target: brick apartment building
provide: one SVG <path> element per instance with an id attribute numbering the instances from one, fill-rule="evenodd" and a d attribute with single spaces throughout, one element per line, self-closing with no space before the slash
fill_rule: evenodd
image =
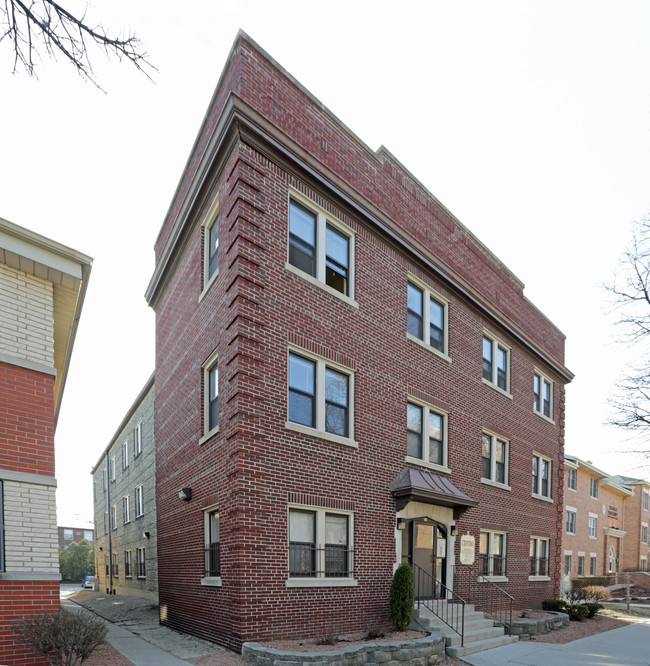
<path id="1" fill-rule="evenodd" d="M 648 564 L 650 557 L 649 527 L 650 523 L 650 481 L 626 476 L 613 476 L 613 481 L 624 485 L 633 491 L 633 495 L 625 500 L 625 523 L 627 532 L 624 542 L 622 565 L 622 571 L 650 571 Z"/>
<path id="2" fill-rule="evenodd" d="M 83 539 L 91 543 L 94 541 L 94 531 L 92 523 L 87 525 L 77 526 L 58 526 L 58 542 L 59 548 L 67 548 L 72 542 L 80 543 Z"/>
<path id="3" fill-rule="evenodd" d="M 11 627 L 17 619 L 28 615 L 59 610 L 59 563 L 55 495 L 54 435 L 71 355 L 91 268 L 91 258 L 5 220 L 0 220 L 0 663 L 10 666 L 48 663 L 19 642 Z"/>
<path id="4" fill-rule="evenodd" d="M 368 629 L 386 618 L 391 577 L 399 561 L 410 561 L 452 589 L 463 579 L 497 581 L 524 608 L 558 594 L 562 566 L 564 386 L 573 377 L 564 364 L 564 335 L 525 298 L 522 283 L 384 148 L 374 152 L 242 32 L 238 34 L 156 242 L 156 266 L 146 296 L 156 313 L 156 444 L 159 592 L 162 623 L 238 650 L 244 640 Z M 477 556 L 472 567 L 459 564 L 459 534 L 474 536 Z"/>
<path id="5" fill-rule="evenodd" d="M 96 533 L 95 552 L 95 570 L 100 590 L 107 593 L 128 594 L 157 599 L 157 565 L 156 542 L 157 532 L 156 505 L 154 415 L 155 387 L 153 374 L 147 381 L 123 419 L 92 471 L 95 526 Z"/>

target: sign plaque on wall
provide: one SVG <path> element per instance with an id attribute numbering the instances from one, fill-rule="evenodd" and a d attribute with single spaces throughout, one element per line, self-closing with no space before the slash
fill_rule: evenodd
<path id="1" fill-rule="evenodd" d="M 470 566 L 474 564 L 475 558 L 475 538 L 468 534 L 460 536 L 460 564 Z"/>

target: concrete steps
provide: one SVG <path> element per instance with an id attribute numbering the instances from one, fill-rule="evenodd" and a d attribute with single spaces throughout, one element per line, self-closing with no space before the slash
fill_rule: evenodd
<path id="1" fill-rule="evenodd" d="M 503 626 L 495 626 L 495 622 L 480 612 L 475 610 L 473 605 L 469 604 L 465 606 L 464 623 L 464 645 L 461 647 L 461 637 L 440 618 L 427 609 L 421 608 L 415 610 L 414 619 L 411 627 L 441 632 L 445 638 L 447 654 L 456 658 L 519 641 L 517 637 L 506 635 Z M 450 620 L 456 617 L 455 611 L 456 607 L 452 604 L 448 604 L 447 615 L 444 610 L 440 609 L 441 614 Z"/>

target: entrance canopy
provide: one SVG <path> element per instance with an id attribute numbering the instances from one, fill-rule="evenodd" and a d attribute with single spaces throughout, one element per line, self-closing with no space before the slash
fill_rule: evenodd
<path id="1" fill-rule="evenodd" d="M 414 501 L 443 506 L 453 508 L 455 520 L 468 509 L 479 504 L 457 488 L 448 478 L 420 470 L 405 468 L 391 484 L 390 489 L 396 503 L 396 507 L 398 511 L 402 509 L 410 502 Z"/>

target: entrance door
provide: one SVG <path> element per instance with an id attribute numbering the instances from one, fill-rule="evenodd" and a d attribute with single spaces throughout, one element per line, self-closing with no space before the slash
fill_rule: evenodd
<path id="1" fill-rule="evenodd" d="M 417 598 L 437 598 L 444 597 L 444 592 L 441 584 L 446 586 L 446 552 L 447 546 L 446 531 L 444 527 L 428 519 L 424 518 L 414 520 L 409 522 L 403 534 L 403 559 L 413 564 L 415 583 L 416 587 L 415 592 Z"/>

